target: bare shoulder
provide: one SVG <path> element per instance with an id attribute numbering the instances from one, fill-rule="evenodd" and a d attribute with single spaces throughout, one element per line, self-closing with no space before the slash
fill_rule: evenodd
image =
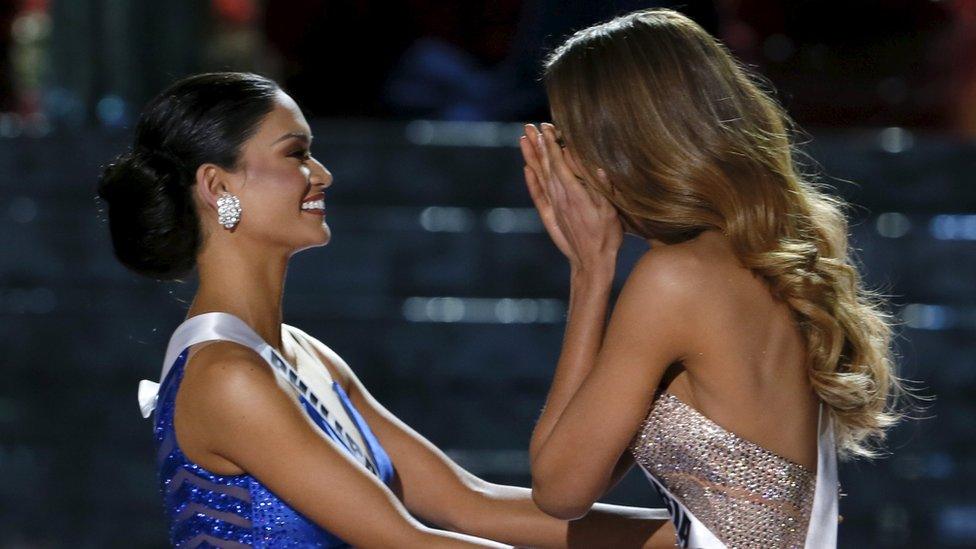
<path id="1" fill-rule="evenodd" d="M 265 361 L 251 349 L 229 341 L 215 341 L 205 345 L 190 356 L 177 392 L 174 413 L 174 429 L 181 449 L 192 461 L 217 474 L 239 474 L 245 471 L 231 458 L 227 447 L 240 441 L 234 438 L 242 432 L 242 423 L 246 418 L 245 409 L 268 414 L 277 406 L 280 410 L 287 398 L 278 388 L 272 372 Z"/>
<path id="2" fill-rule="evenodd" d="M 636 293 L 659 302 L 676 300 L 685 303 L 694 299 L 708 282 L 711 276 L 708 258 L 696 247 L 683 243 L 650 249 L 639 259 L 628 277 L 627 285 L 631 287 L 632 293 Z"/>
<path id="3" fill-rule="evenodd" d="M 206 450 L 226 456 L 227 447 L 239 445 L 240 439 L 236 438 L 251 425 L 266 422 L 270 424 L 285 418 L 294 418 L 295 407 L 290 396 L 281 389 L 269 364 L 259 355 L 251 349 L 232 342 L 221 341 L 206 346 L 195 354 L 187 366 L 177 397 L 177 406 L 185 417 L 193 419 L 184 431 L 192 438 L 204 442 Z"/>
<path id="4" fill-rule="evenodd" d="M 181 389 L 190 394 L 201 392 L 209 397 L 200 400 L 199 406 L 214 406 L 218 400 L 242 397 L 260 386 L 270 388 L 275 386 L 274 374 L 267 365 L 266 361 L 251 349 L 237 343 L 226 341 L 217 341 L 202 348 L 192 355 L 190 361 L 185 369 Z"/>

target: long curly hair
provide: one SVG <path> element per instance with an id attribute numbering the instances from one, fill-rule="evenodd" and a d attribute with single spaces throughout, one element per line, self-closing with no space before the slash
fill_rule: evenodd
<path id="1" fill-rule="evenodd" d="M 774 296 L 788 303 L 806 339 L 809 381 L 834 418 L 839 455 L 843 457 L 875 457 L 889 427 L 900 419 L 894 399 L 904 390 L 894 373 L 891 320 L 880 295 L 865 288 L 848 250 L 845 203 L 825 190 L 815 179 L 800 172 L 791 122 L 757 76 L 744 69 L 721 43 L 688 18 L 670 9 L 653 9 L 634 12 L 577 32 L 551 53 L 545 64 L 544 78 L 553 118 L 567 144 L 585 165 L 604 168 L 611 186 L 596 185 L 639 235 L 671 244 L 691 239 L 708 228 L 726 233 L 740 262 L 765 279 Z"/>

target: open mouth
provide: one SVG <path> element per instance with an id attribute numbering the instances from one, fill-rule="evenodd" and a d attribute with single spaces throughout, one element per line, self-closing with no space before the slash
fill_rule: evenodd
<path id="1" fill-rule="evenodd" d="M 324 214 L 324 196 L 320 194 L 313 199 L 308 199 L 302 202 L 301 206 L 301 210 L 307 212 L 321 215 Z"/>

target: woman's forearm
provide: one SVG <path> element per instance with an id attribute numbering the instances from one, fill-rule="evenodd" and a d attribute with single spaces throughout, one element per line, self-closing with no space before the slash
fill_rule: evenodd
<path id="1" fill-rule="evenodd" d="M 615 267 L 616 253 L 598 267 L 585 270 L 574 268 L 572 274 L 568 316 L 563 345 L 543 411 L 535 427 L 530 444 L 530 459 L 533 463 L 563 411 L 593 366 L 604 335 L 608 304 Z"/>
<path id="2" fill-rule="evenodd" d="M 661 530 L 669 528 L 666 510 L 654 510 L 597 503 L 584 517 L 571 521 L 561 520 L 550 516 L 538 509 L 534 503 L 529 489 L 484 482 L 480 490 L 481 496 L 475 508 L 468 510 L 455 526 L 458 530 L 468 534 L 518 546 L 527 546 L 543 548 L 598 547 L 638 548 L 647 546 L 647 541 L 655 539 L 674 539 L 669 533 Z"/>

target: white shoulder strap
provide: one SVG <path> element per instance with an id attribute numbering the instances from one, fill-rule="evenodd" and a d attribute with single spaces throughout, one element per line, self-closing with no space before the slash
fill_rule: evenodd
<path id="1" fill-rule="evenodd" d="M 371 471 L 379 475 L 378 468 L 369 452 L 367 444 L 350 413 L 346 411 L 339 396 L 331 387 L 332 380 L 325 368 L 312 372 L 300 371 L 286 362 L 271 345 L 266 342 L 253 329 L 237 316 L 222 312 L 209 312 L 191 317 L 179 325 L 171 337 L 165 355 L 159 381 L 141 380 L 138 389 L 138 400 L 143 417 L 148 418 L 156 407 L 159 389 L 169 373 L 178 356 L 188 347 L 197 343 L 213 340 L 227 340 L 239 343 L 253 349 L 270 365 L 281 386 L 294 388 L 295 395 L 308 397 L 315 411 L 334 434 L 338 444 L 344 445 Z M 283 330 L 296 330 L 287 324 L 283 324 Z M 329 410 L 342 411 L 341 416 Z"/>
<path id="2" fill-rule="evenodd" d="M 838 482 L 836 445 L 832 421 L 826 406 L 821 402 L 818 423 L 818 458 L 815 491 L 805 544 L 806 549 L 835 548 L 837 543 L 838 510 Z"/>
<path id="3" fill-rule="evenodd" d="M 210 340 L 230 340 L 251 348 L 270 363 L 273 350 L 255 331 L 237 316 L 222 312 L 211 312 L 193 316 L 186 320 L 177 327 L 169 340 L 158 383 L 145 379 L 140 381 L 138 391 L 138 401 L 143 417 L 147 419 L 155 408 L 158 397 L 158 391 L 180 353 L 191 345 Z"/>

